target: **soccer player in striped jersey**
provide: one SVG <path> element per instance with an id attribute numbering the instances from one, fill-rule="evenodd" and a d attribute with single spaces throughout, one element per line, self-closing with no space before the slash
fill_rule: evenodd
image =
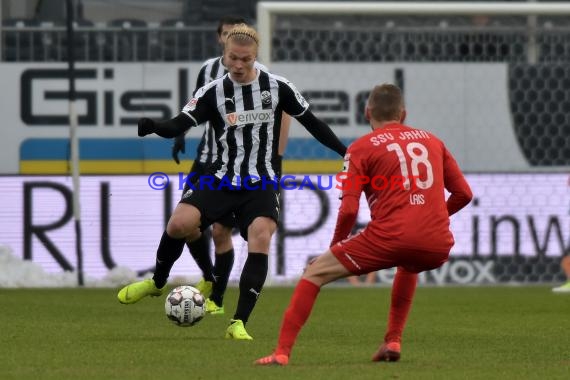
<path id="1" fill-rule="evenodd" d="M 329 249 L 310 263 L 296 287 L 284 315 L 276 348 L 272 354 L 257 360 L 256 365 L 287 365 L 298 334 L 308 318 L 322 286 L 338 279 L 388 268 L 397 267 L 393 285 L 387 328 L 384 340 L 372 358 L 373 361 L 396 361 L 400 359 L 401 338 L 414 296 L 419 272 L 437 268 L 447 261 L 454 240 L 450 228 L 449 217 L 467 205 L 472 198 L 471 190 L 455 160 L 442 142 L 433 134 L 403 125 L 406 113 L 402 94 L 399 88 L 389 83 L 373 88 L 367 103 L 365 114 L 371 125 L 372 132 L 360 138 L 349 146 L 345 159 L 344 179 L 342 183 L 342 199 L 334 235 Z M 353 236 L 349 236 L 358 215 L 360 195 L 364 192 L 369 205 L 372 219 L 363 230 Z M 445 200 L 445 188 L 451 193 Z"/>
<path id="2" fill-rule="evenodd" d="M 253 340 L 244 328 L 261 292 L 268 272 L 268 256 L 271 237 L 276 229 L 280 209 L 276 179 L 277 169 L 275 158 L 278 152 L 280 133 L 280 123 L 283 111 L 295 118 L 321 143 L 343 156 L 347 149 L 327 125 L 315 117 L 305 99 L 287 79 L 255 68 L 254 63 L 257 56 L 259 40 L 255 30 L 247 26 L 233 28 L 226 41 L 224 57 L 229 73 L 199 89 L 179 115 L 170 120 L 159 122 L 146 118 L 139 119 L 139 137 L 153 133 L 166 138 L 172 138 L 206 121 L 211 123 L 220 146 L 211 176 L 202 177 L 196 187 L 187 191 L 174 211 L 164 232 L 157 252 L 155 272 L 153 278 L 128 285 L 119 292 L 118 297 L 122 303 L 134 303 L 146 296 L 158 296 L 164 292 L 168 276 L 173 264 L 180 256 L 181 247 L 186 239 L 193 240 L 198 230 L 206 228 L 215 221 L 227 214 L 234 213 L 242 236 L 248 241 L 248 255 L 239 281 L 239 297 L 236 311 L 226 331 L 226 339 Z"/>
<path id="3" fill-rule="evenodd" d="M 234 249 L 232 239 L 232 231 L 236 224 L 234 214 L 228 214 L 213 224 L 211 233 L 215 249 L 215 266 L 210 256 L 209 234 L 203 233 L 196 240 L 186 243 L 192 256 L 202 273 L 202 277 L 196 286 L 206 298 L 206 313 L 217 315 L 224 314 L 223 299 L 234 261 Z M 205 122 L 203 135 L 197 149 L 197 154 L 190 171 L 195 179 L 209 173 L 209 169 L 217 157 L 218 146 L 220 142 L 216 140 L 213 129 L 209 122 Z M 194 93 L 199 89 L 210 82 L 223 76 L 228 72 L 223 60 L 223 55 L 205 60 L 199 72 Z M 230 30 L 239 25 L 247 25 L 242 17 L 226 16 L 219 21 L 217 29 L 218 42 L 222 49 Z M 178 156 L 180 152 L 185 153 L 185 134 L 176 137 L 172 150 L 173 159 L 178 163 L 180 162 Z M 282 124 L 282 139 L 286 140 L 290 118 L 285 118 Z M 256 61 L 254 65 L 258 69 L 267 71 L 266 67 Z M 189 189 L 186 183 L 183 194 Z"/>

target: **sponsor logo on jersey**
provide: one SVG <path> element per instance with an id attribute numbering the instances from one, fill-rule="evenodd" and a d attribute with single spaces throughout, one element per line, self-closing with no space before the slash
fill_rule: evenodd
<path id="1" fill-rule="evenodd" d="M 227 121 L 229 125 L 236 125 L 237 118 L 237 114 L 235 113 L 231 113 L 227 115 Z"/>
<path id="2" fill-rule="evenodd" d="M 273 121 L 273 114 L 272 110 L 252 110 L 250 111 L 243 111 L 231 113 L 226 115 L 226 121 L 228 125 L 232 126 L 248 124 L 257 123 L 265 123 Z"/>

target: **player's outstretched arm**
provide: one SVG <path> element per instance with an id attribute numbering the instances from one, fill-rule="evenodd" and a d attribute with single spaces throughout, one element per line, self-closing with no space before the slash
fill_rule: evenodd
<path id="1" fill-rule="evenodd" d="M 176 118 L 161 122 L 156 122 L 149 118 L 141 118 L 138 122 L 138 136 L 142 137 L 154 133 L 165 138 L 173 138 L 185 133 L 190 128 L 196 125 L 196 121 L 185 113 L 181 113 L 175 117 Z"/>
<path id="2" fill-rule="evenodd" d="M 311 134 L 314 137 L 322 144 L 344 157 L 347 148 L 338 138 L 328 125 L 314 115 L 310 110 L 306 110 L 301 116 L 295 117 Z"/>

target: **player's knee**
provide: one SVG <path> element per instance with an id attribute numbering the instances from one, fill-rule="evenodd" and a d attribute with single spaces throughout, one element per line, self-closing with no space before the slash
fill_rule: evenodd
<path id="1" fill-rule="evenodd" d="M 187 241 L 192 242 L 200 238 L 202 233 L 201 232 L 199 228 L 196 228 L 188 234 L 186 236 Z"/>
<path id="2" fill-rule="evenodd" d="M 188 223 L 183 219 L 179 217 L 173 217 L 169 220 L 166 231 L 168 235 L 174 238 L 180 239 L 181 238 L 186 238 L 190 237 L 197 228 L 188 225 Z"/>
<path id="3" fill-rule="evenodd" d="M 272 234 L 270 230 L 268 229 L 256 229 L 252 231 L 248 231 L 248 240 L 252 245 L 254 242 L 258 245 L 265 246 L 269 246 L 271 239 Z"/>
<path id="4" fill-rule="evenodd" d="M 232 233 L 232 229 L 227 227 L 220 224 L 214 224 L 212 228 L 212 238 L 214 243 L 216 247 L 221 246 L 225 246 L 231 242 Z"/>
<path id="5" fill-rule="evenodd" d="M 314 267 L 308 266 L 307 268 L 306 266 L 304 273 L 302 274 L 302 278 L 313 283 L 314 284 L 320 287 L 327 283 L 326 279 L 325 274 L 318 270 L 320 269 Z"/>
<path id="6" fill-rule="evenodd" d="M 258 218 L 249 226 L 248 231 L 248 243 L 260 246 L 269 246 L 273 232 L 275 228 L 274 226 L 275 222 L 268 218 Z"/>
<path id="7" fill-rule="evenodd" d="M 341 278 L 349 276 L 351 274 L 333 255 L 330 250 L 310 261 L 301 277 L 319 286 L 322 286 Z"/>

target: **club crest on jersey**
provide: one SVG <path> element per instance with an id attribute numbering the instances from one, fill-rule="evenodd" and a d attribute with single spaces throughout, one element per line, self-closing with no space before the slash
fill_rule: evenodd
<path id="1" fill-rule="evenodd" d="M 268 91 L 262 91 L 261 94 L 262 103 L 266 105 L 269 104 L 271 104 L 272 100 L 271 93 Z"/>
<path id="2" fill-rule="evenodd" d="M 272 122 L 274 118 L 272 110 L 252 110 L 246 111 L 234 112 L 226 115 L 226 121 L 229 126 L 243 125 L 248 124 L 261 123 L 265 123 Z"/>

